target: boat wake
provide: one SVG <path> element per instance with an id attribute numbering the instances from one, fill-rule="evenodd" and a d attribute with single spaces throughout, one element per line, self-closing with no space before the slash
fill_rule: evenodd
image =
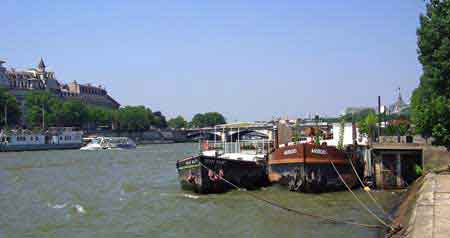
<path id="1" fill-rule="evenodd" d="M 61 204 L 52 204 L 48 203 L 47 206 L 56 209 L 62 209 L 67 207 L 70 207 L 74 209 L 77 213 L 81 214 L 85 214 L 86 212 L 85 208 L 82 206 L 78 204 L 76 204 L 69 206 L 68 205 L 67 203 Z"/>
<path id="2" fill-rule="evenodd" d="M 164 196 L 177 197 L 182 197 L 192 199 L 198 199 L 201 197 L 199 196 L 190 194 L 182 193 L 184 194 L 172 193 L 174 194 L 168 193 L 160 193 L 160 196 Z"/>
<path id="3" fill-rule="evenodd" d="M 60 209 L 65 208 L 67 204 L 66 203 L 62 204 L 57 204 L 51 205 L 53 204 L 48 203 L 48 207 L 50 207 L 56 209 Z"/>
<path id="4" fill-rule="evenodd" d="M 198 199 L 199 197 L 199 196 L 188 194 L 183 194 L 183 197 L 194 199 Z"/>

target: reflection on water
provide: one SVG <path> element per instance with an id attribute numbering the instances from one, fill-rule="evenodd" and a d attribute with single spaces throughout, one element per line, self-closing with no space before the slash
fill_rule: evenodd
<path id="1" fill-rule="evenodd" d="M 378 231 L 352 226 L 326 223 L 286 212 L 255 200 L 245 193 L 253 193 L 289 207 L 336 218 L 374 224 L 375 220 L 364 212 L 347 192 L 339 192 L 316 195 L 289 192 L 282 188 L 274 186 L 255 191 L 232 191 L 226 194 L 210 195 L 199 195 L 184 191 L 179 188 L 175 164 L 176 160 L 195 153 L 197 144 L 175 144 L 173 145 L 150 145 L 127 151 L 61 151 L 0 153 L 0 237 L 328 237 L 377 237 Z M 392 192 L 376 192 L 375 196 L 387 207 L 391 206 L 398 195 Z M 369 200 L 362 192 L 356 192 L 369 205 Z"/>

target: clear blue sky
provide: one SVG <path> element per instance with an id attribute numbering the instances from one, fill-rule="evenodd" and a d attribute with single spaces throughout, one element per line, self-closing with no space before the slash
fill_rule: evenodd
<path id="1" fill-rule="evenodd" d="M 31 1 L 3 0 L 1 4 L 0 58 L 8 61 L 7 66 L 19 68 L 33 67 L 42 55 L 51 70 L 55 70 L 58 80 L 65 82 L 74 81 L 105 85 L 112 96 L 124 105 L 145 105 L 154 110 L 160 110 L 170 117 L 180 114 L 189 119 L 197 112 L 215 111 L 222 112 L 230 120 L 263 120 L 278 116 L 302 117 L 308 114 L 336 115 L 347 106 L 375 106 L 378 94 L 385 103 L 395 100 L 396 88 L 401 87 L 405 98 L 409 100 L 411 92 L 418 84 L 422 68 L 417 60 L 416 32 L 419 22 L 419 14 L 425 10 L 423 0 L 381 1 L 261 1 L 213 1 L 191 0 L 167 1 L 51 1 L 37 0 Z"/>

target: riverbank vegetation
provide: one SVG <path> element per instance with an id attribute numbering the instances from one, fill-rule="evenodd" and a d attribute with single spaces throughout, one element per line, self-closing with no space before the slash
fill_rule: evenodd
<path id="1" fill-rule="evenodd" d="M 0 119 L 2 126 L 4 126 L 8 127 L 14 125 L 15 125 L 19 122 L 21 114 L 20 108 L 18 103 L 15 97 L 9 93 L 6 89 L 2 88 L 0 88 Z"/>
<path id="2" fill-rule="evenodd" d="M 56 126 L 68 126 L 81 127 L 87 129 L 102 127 L 120 131 L 127 131 L 131 132 L 138 131 L 144 131 L 153 128 L 166 128 L 167 124 L 165 116 L 160 112 L 152 112 L 151 109 L 141 106 L 126 106 L 116 110 L 88 105 L 78 100 L 74 100 L 62 101 L 57 98 L 48 92 L 39 92 L 38 91 L 28 93 L 25 98 L 25 105 L 26 109 L 25 114 L 26 125 L 30 128 Z"/>
<path id="3" fill-rule="evenodd" d="M 450 56 L 450 1 L 430 0 L 426 8 L 426 13 L 420 16 L 420 26 L 417 31 L 419 60 L 422 65 L 423 72 L 421 77 L 419 86 L 414 90 L 411 101 L 412 107 L 412 119 L 418 133 L 425 137 L 434 137 L 433 143 L 437 145 L 443 145 L 450 151 Z"/>
<path id="4" fill-rule="evenodd" d="M 111 130 L 133 132 L 140 132 L 155 128 L 163 129 L 169 127 L 175 129 L 194 127 L 208 127 L 226 123 L 224 116 L 217 112 L 198 113 L 193 118 L 191 122 L 187 122 L 181 115 L 167 121 L 165 116 L 159 111 L 153 112 L 151 109 L 144 106 L 126 106 L 115 110 L 102 107 L 88 105 L 80 100 L 72 100 L 62 101 L 49 92 L 35 91 L 31 91 L 25 95 L 25 113 L 24 117 L 27 128 L 38 128 L 56 126 L 69 126 L 78 127 L 89 130 L 100 128 Z M 0 91 L 0 106 L 8 99 L 8 118 L 11 118 L 10 124 L 17 124 L 20 117 L 20 109 L 14 97 L 5 92 Z"/>
<path id="5" fill-rule="evenodd" d="M 196 128 L 209 127 L 213 127 L 213 126 L 226 123 L 226 121 L 223 115 L 217 112 L 208 112 L 206 113 L 199 113 L 195 115 L 190 123 L 190 127 Z"/>

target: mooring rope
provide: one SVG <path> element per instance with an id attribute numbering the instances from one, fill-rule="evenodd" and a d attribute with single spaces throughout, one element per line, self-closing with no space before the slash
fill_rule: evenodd
<path id="1" fill-rule="evenodd" d="M 371 199 L 373 203 L 377 206 L 379 210 L 381 210 L 384 215 L 392 222 L 394 222 L 394 221 L 391 217 L 378 202 L 372 194 L 369 187 L 366 186 L 361 179 L 352 162 L 350 158 L 348 158 L 349 161 L 352 168 L 360 183 L 363 188 L 363 189 L 368 195 Z"/>
<path id="2" fill-rule="evenodd" d="M 290 212 L 294 213 L 299 215 L 306 216 L 330 222 L 332 223 L 341 224 L 353 225 L 368 228 L 379 228 L 377 229 L 383 228 L 382 226 L 378 225 L 359 223 L 346 220 L 339 220 L 335 218 L 319 215 L 310 213 L 287 207 L 272 201 L 266 199 L 251 193 L 245 193 L 245 194 L 255 199 L 266 203 L 274 207 Z M 233 187 L 239 190 L 243 190 L 240 187 L 227 180 L 218 174 L 213 170 L 209 168 L 199 161 L 199 164 L 206 169 L 210 170 L 217 176 L 222 180 Z"/>
<path id="3" fill-rule="evenodd" d="M 386 227 L 392 229 L 390 230 L 394 230 L 395 229 L 387 224 L 372 211 L 361 201 L 351 189 L 342 177 L 341 175 L 332 161 L 332 160 L 327 157 L 327 158 L 331 164 L 338 176 L 343 183 L 347 189 L 364 209 L 375 218 L 382 224 Z"/>

